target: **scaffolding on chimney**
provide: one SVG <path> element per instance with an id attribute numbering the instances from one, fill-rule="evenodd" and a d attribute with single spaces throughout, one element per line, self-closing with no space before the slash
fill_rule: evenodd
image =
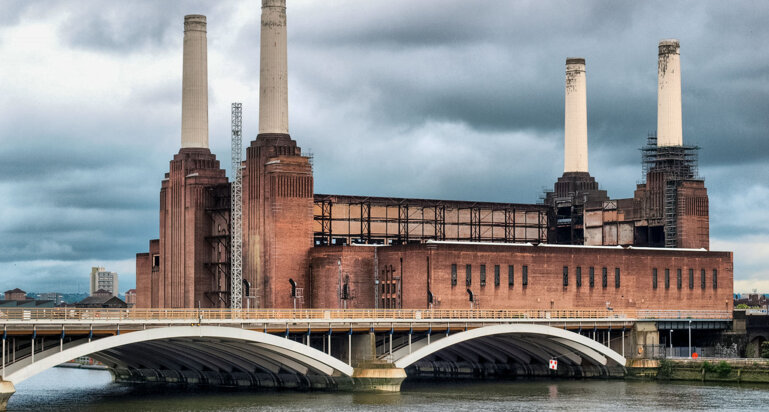
<path id="1" fill-rule="evenodd" d="M 642 182 L 646 184 L 648 175 L 653 172 L 662 174 L 664 182 L 663 205 L 663 216 L 665 247 L 677 247 L 678 219 L 678 189 L 683 181 L 702 180 L 698 172 L 698 146 L 657 146 L 657 135 L 651 132 L 647 137 L 647 145 L 641 148 L 642 158 Z"/>

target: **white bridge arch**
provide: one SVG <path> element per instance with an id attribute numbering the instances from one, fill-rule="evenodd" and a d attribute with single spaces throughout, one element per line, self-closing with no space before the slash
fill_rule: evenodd
<path id="1" fill-rule="evenodd" d="M 251 372 L 261 371 L 268 375 L 287 370 L 299 375 L 311 374 L 321 377 L 352 377 L 353 367 L 321 351 L 288 339 L 260 332 L 231 327 L 211 326 L 175 326 L 142 330 L 93 340 L 81 339 L 34 354 L 34 363 L 31 356 L 6 367 L 5 379 L 16 384 L 49 368 L 82 356 L 90 356 L 116 369 L 188 371 L 196 380 L 208 371 L 217 370 L 235 374 L 246 380 Z"/>
<path id="2" fill-rule="evenodd" d="M 542 363 L 554 358 L 564 360 L 567 364 L 580 365 L 584 358 L 594 365 L 608 366 L 611 362 L 624 369 L 627 360 L 622 355 L 592 339 L 567 330 L 544 325 L 528 324 L 504 324 L 477 328 L 450 335 L 430 342 L 425 339 L 415 342 L 411 348 L 404 346 L 393 353 L 391 358 L 397 368 L 405 368 L 436 355 L 443 351 L 459 357 L 471 357 L 481 355 L 492 358 L 500 354 L 521 360 L 527 364 L 533 359 Z"/>

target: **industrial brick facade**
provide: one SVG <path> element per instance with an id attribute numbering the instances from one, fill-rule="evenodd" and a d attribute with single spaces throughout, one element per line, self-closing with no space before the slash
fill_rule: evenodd
<path id="1" fill-rule="evenodd" d="M 285 2 L 275 0 L 263 9 L 260 84 L 260 133 L 247 149 L 242 165 L 243 308 L 296 308 L 584 309 L 632 309 L 731 310 L 733 269 L 731 252 L 709 252 L 708 194 L 703 181 L 697 174 L 696 147 L 683 146 L 679 135 L 666 137 L 669 146 L 658 146 L 655 135 L 643 150 L 644 182 L 638 185 L 633 198 L 612 200 L 587 171 L 587 144 L 584 58 L 567 59 L 567 70 L 579 74 L 580 82 L 566 82 L 573 95 L 566 114 L 576 120 L 566 130 L 566 146 L 575 148 L 565 156 L 565 171 L 541 204 L 523 204 L 314 194 L 313 165 L 288 133 Z M 197 74 L 196 87 L 184 88 L 183 100 L 206 124 L 182 132 L 182 149 L 174 157 L 160 191 L 159 239 L 150 242 L 149 253 L 136 254 L 137 307 L 185 308 L 202 307 L 230 307 L 230 204 L 228 179 L 207 147 L 207 110 L 207 88 L 203 86 L 206 53 L 185 58 L 185 73 Z M 205 36 L 195 29 L 188 43 L 205 48 Z M 204 16 L 187 16 L 198 27 L 204 27 Z M 681 118 L 677 114 L 672 130 L 677 130 Z"/>
<path id="2" fill-rule="evenodd" d="M 610 308 L 617 311 L 642 309 L 657 310 L 707 310 L 732 311 L 732 253 L 666 249 L 562 246 L 544 245 L 537 246 L 508 244 L 500 245 L 442 242 L 421 244 L 381 247 L 343 246 L 315 248 L 312 253 L 313 289 L 313 306 L 327 308 L 352 308 L 467 309 L 471 308 L 496 309 L 576 309 L 599 310 Z M 340 299 L 339 291 L 346 282 L 352 291 L 345 299 Z M 469 290 L 474 300 L 471 306 Z"/>

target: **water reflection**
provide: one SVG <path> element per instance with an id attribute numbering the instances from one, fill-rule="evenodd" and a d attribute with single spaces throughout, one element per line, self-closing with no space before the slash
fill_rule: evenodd
<path id="1" fill-rule="evenodd" d="M 301 410 L 345 411 L 418 410 L 444 412 L 451 410 L 495 411 L 522 410 L 629 410 L 648 411 L 671 410 L 750 410 L 763 409 L 769 402 L 769 386 L 756 384 L 744 385 L 718 385 L 698 383 L 665 383 L 610 380 L 523 380 L 499 382 L 454 382 L 440 383 L 406 382 L 401 393 L 341 393 L 235 390 L 221 390 L 180 386 L 137 385 L 131 386 L 112 383 L 109 373 L 101 371 L 56 368 L 45 372 L 17 385 L 17 393 L 10 399 L 9 410 L 39 410 L 132 411 L 136 410 L 163 411 L 246 411 L 257 410 L 278 411 Z"/>

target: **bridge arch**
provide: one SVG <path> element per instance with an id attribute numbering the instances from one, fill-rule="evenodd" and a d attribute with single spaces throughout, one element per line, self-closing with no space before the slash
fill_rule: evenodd
<path id="1" fill-rule="evenodd" d="M 427 360 L 443 357 L 450 359 L 462 359 L 471 363 L 481 358 L 493 361 L 503 361 L 510 358 L 526 367 L 533 362 L 546 367 L 549 359 L 558 359 L 563 368 L 570 369 L 588 364 L 597 368 L 605 375 L 608 367 L 624 369 L 626 360 L 622 355 L 592 339 L 567 330 L 544 325 L 528 324 L 508 324 L 482 327 L 450 335 L 426 344 L 425 339 L 414 344 L 417 349 L 408 354 L 408 347 L 404 347 L 393 353 L 392 360 L 397 368 L 406 368 Z"/>
<path id="2" fill-rule="evenodd" d="M 108 365 L 119 380 L 134 380 L 141 379 L 155 381 L 227 384 L 249 386 L 324 386 L 335 377 L 352 377 L 353 367 L 323 352 L 306 345 L 284 338 L 265 333 L 232 327 L 212 326 L 176 326 L 142 330 L 93 340 L 81 339 L 35 354 L 35 362 L 29 357 L 7 366 L 5 379 L 16 384 L 54 366 L 82 356 L 90 356 Z"/>

